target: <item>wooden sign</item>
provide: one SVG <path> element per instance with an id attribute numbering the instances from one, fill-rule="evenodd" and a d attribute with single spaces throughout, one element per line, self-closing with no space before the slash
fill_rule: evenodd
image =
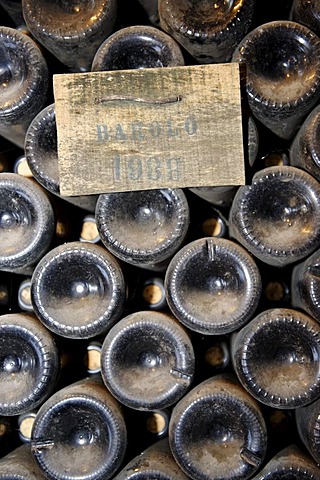
<path id="1" fill-rule="evenodd" d="M 235 63 L 226 64 L 116 71 L 54 75 L 54 90 L 58 140 L 58 150 L 61 194 L 67 196 L 163 188 L 228 185 L 245 184 L 240 95 L 239 65 Z"/>

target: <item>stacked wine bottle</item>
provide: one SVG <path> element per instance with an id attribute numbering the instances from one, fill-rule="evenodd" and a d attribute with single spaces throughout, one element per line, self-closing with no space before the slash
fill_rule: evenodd
<path id="1" fill-rule="evenodd" d="M 320 479 L 320 53 L 320 5 L 318 0 L 215 0 L 0 0 L 0 480 L 117 480 L 233 480 Z M 239 61 L 241 68 L 246 185 L 213 187 L 167 188 L 65 198 L 60 191 L 57 130 L 52 80 L 54 74 L 150 68 L 161 68 Z"/>

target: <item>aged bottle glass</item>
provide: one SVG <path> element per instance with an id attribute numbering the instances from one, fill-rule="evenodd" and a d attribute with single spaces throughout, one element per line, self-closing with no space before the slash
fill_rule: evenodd
<path id="1" fill-rule="evenodd" d="M 320 480 L 320 475 L 319 468 L 311 458 L 295 445 L 291 445 L 281 451 L 266 464 L 259 474 L 251 480 L 297 480 L 295 479 L 304 480 Z"/>
<path id="2" fill-rule="evenodd" d="M 151 480 L 155 479 L 160 480 L 187 480 L 188 478 L 180 469 L 172 456 L 167 438 L 155 443 L 132 460 L 114 477 L 114 480 Z"/>
<path id="3" fill-rule="evenodd" d="M 30 169 L 34 177 L 46 190 L 83 209 L 94 213 L 97 199 L 97 195 L 66 197 L 60 195 L 59 169 L 57 141 L 57 133 L 55 108 L 53 103 L 43 109 L 32 121 L 27 131 L 25 139 L 25 155 Z"/>
<path id="4" fill-rule="evenodd" d="M 308 116 L 299 130 L 292 143 L 289 151 L 290 155 L 290 165 L 301 168 L 310 173 L 320 181 L 320 106 L 317 106 Z"/>
<path id="5" fill-rule="evenodd" d="M 108 333 L 102 346 L 101 359 L 101 371 L 104 382 L 110 391 L 119 401 L 125 405 L 138 410 L 152 410 L 166 408 L 179 400 L 189 387 L 193 379 L 194 367 L 194 354 L 192 344 L 187 334 L 177 321 L 164 313 L 148 311 L 143 311 L 131 314 L 119 321 Z"/>
<path id="6" fill-rule="evenodd" d="M 52 480 L 92 480 L 109 479 L 121 465 L 126 449 L 126 428 L 122 412 L 119 405 L 102 384 L 91 378 L 72 384 L 57 392 L 46 401 L 39 410 L 33 425 L 31 446 L 34 459 L 47 479 Z"/>
<path id="7" fill-rule="evenodd" d="M 249 105 L 255 117 L 278 136 L 285 139 L 291 139 L 306 116 L 318 102 L 320 97 L 320 39 L 308 28 L 295 22 L 283 21 L 274 21 L 259 26 L 250 32 L 240 43 L 234 53 L 232 61 L 245 62 L 247 79 L 246 84 Z"/>
<path id="8" fill-rule="evenodd" d="M 224 334 L 236 330 L 246 323 L 254 313 L 259 301 L 261 290 L 261 280 L 259 270 L 251 256 L 240 246 L 233 242 L 225 239 L 208 237 L 197 240 L 188 244 L 178 251 L 170 263 L 166 272 L 165 283 L 167 301 L 170 308 L 179 321 L 192 330 L 208 335 Z"/>
<path id="9" fill-rule="evenodd" d="M 301 439 L 308 450 L 318 465 L 320 461 L 320 400 L 319 399 L 314 402 L 306 406 L 296 409 L 296 420 L 299 434 Z"/>
<path id="10" fill-rule="evenodd" d="M 266 451 L 267 441 L 266 426 L 261 412 L 256 402 L 231 376 L 217 375 L 201 383 L 195 387 L 174 407 L 169 426 L 169 442 L 174 457 L 181 468 L 190 478 L 200 480 L 244 480 L 252 477 L 262 464 Z"/>
<path id="11" fill-rule="evenodd" d="M 0 459 L 0 480 L 45 480 L 45 478 L 37 466 L 32 457 L 30 447 L 29 445 L 22 445 L 10 453 L 6 456 Z"/>
<path id="12" fill-rule="evenodd" d="M 293 2 L 290 14 L 290 18 L 295 21 L 308 27 L 315 33 L 320 36 L 320 6 L 318 0 L 307 0 L 309 1 L 301 0 L 293 0 Z"/>
<path id="13" fill-rule="evenodd" d="M 107 249 L 117 257 L 124 261 L 137 266 L 149 269 L 165 269 L 168 262 L 184 241 L 189 225 L 189 207 L 185 195 L 181 189 L 161 189 L 153 190 L 106 194 L 99 195 L 95 214 L 100 237 Z"/>
<path id="14" fill-rule="evenodd" d="M 159 0 L 159 14 L 161 27 L 180 43 L 199 63 L 222 63 L 230 61 L 233 52 L 240 41 L 246 34 L 249 30 L 253 19 L 254 9 L 254 0 L 218 0 L 213 2 L 206 0 L 185 0 L 178 2 L 174 0 Z"/>
<path id="15" fill-rule="evenodd" d="M 27 314 L 16 314 L 0 315 L 0 415 L 18 415 L 37 407 L 51 394 L 57 379 L 59 368 L 59 357 L 56 345 L 52 335 L 40 322 Z"/>
<path id="16" fill-rule="evenodd" d="M 54 213 L 50 202 L 40 186 L 31 180 L 14 173 L 2 173 L 0 176 L 0 230 L 1 234 L 0 251 L 0 270 L 16 271 L 34 265 L 44 254 L 48 250 L 53 237 L 55 226 Z"/>
<path id="17" fill-rule="evenodd" d="M 292 288 L 292 306 L 303 309 L 319 322 L 320 322 L 320 250 L 318 250 L 303 262 L 297 265 L 293 268 L 292 275 L 291 290 Z"/>
<path id="18" fill-rule="evenodd" d="M 0 134 L 21 148 L 23 149 L 26 130 L 34 117 L 44 106 L 47 97 L 48 83 L 48 69 L 44 58 L 40 50 L 34 41 L 22 32 L 8 27 L 0 27 Z"/>
<path id="19" fill-rule="evenodd" d="M 70 0 L 66 1 L 44 0 L 22 0 L 24 19 L 32 35 L 65 65 L 74 71 L 90 71 L 92 60 L 98 47 L 110 34 L 115 24 L 117 0 Z"/>
<path id="20" fill-rule="evenodd" d="M 71 242 L 59 246 L 47 253 L 37 265 L 32 276 L 31 295 L 34 311 L 43 324 L 53 332 L 64 337 L 77 339 L 93 337 L 106 332 L 117 321 L 123 310 L 126 293 L 125 281 L 120 266 L 115 258 L 101 246 L 80 242 Z"/>
<path id="21" fill-rule="evenodd" d="M 279 308 L 266 310 L 257 316 L 236 334 L 234 334 L 231 347 L 233 364 L 238 377 L 242 384 L 254 398 L 271 407 L 289 409 L 303 406 L 317 399 L 320 394 L 320 326 L 315 320 L 303 313 L 292 309 Z"/>
<path id="22" fill-rule="evenodd" d="M 287 166 L 265 168 L 254 175 L 251 185 L 240 187 L 234 198 L 229 217 L 230 235 L 263 262 L 275 266 L 283 266 L 300 260 L 313 252 L 320 245 L 320 184 L 312 176 L 298 168 Z"/>
<path id="23" fill-rule="evenodd" d="M 92 71 L 117 70 L 146 68 L 167 67 L 179 66 L 184 65 L 184 59 L 179 46 L 170 36 L 158 29 L 150 26 L 131 26 L 119 30 L 106 39 L 101 45 L 97 51 L 93 60 L 92 67 Z"/>

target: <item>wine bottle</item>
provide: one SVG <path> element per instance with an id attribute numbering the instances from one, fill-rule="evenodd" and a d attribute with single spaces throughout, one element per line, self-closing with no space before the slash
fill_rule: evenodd
<path id="1" fill-rule="evenodd" d="M 295 22 L 285 21 L 274 21 L 259 26 L 250 32 L 238 45 L 231 60 L 246 64 L 246 87 L 249 105 L 255 117 L 278 136 L 288 140 L 294 136 L 301 123 L 307 115 L 318 102 L 320 97 L 320 39 L 308 28 Z"/>
<path id="2" fill-rule="evenodd" d="M 32 430 L 34 422 L 36 415 L 36 410 L 33 410 L 20 415 L 19 416 L 17 421 L 18 427 L 18 431 L 20 440 L 24 443 L 29 443 L 31 442 L 31 438 Z"/>
<path id="3" fill-rule="evenodd" d="M 319 139 L 320 131 L 320 106 L 317 106 L 308 116 L 305 120 L 294 139 L 289 150 L 290 156 L 290 165 L 301 168 L 314 176 L 318 180 L 320 180 L 320 143 Z"/>
<path id="4" fill-rule="evenodd" d="M 38 411 L 33 425 L 31 446 L 33 457 L 46 478 L 50 480 L 75 480 L 81 478 L 81 480 L 92 480 L 109 479 L 121 465 L 126 449 L 126 428 L 123 416 L 119 405 L 102 384 L 93 378 L 89 378 L 70 385 L 57 392 L 48 399 Z"/>
<path id="5" fill-rule="evenodd" d="M 32 457 L 30 447 L 29 445 L 22 445 L 11 452 L 0 460 L 0 480 L 45 480 L 45 476 L 41 472 L 35 463 Z"/>
<path id="6" fill-rule="evenodd" d="M 11 173 L 1 173 L 0 178 L 0 229 L 1 233 L 0 252 L 0 269 L 15 272 L 21 270 L 36 264 L 49 248 L 53 237 L 55 226 L 55 222 L 53 210 L 50 202 L 40 186 L 31 180 L 17 174 Z"/>
<path id="7" fill-rule="evenodd" d="M 4 26 L 0 28 L 0 56 L 1 60 L 0 79 L 0 134 L 21 148 L 23 149 L 26 130 L 34 117 L 44 106 L 47 98 L 48 82 L 48 71 L 46 62 L 40 50 L 34 41 L 29 37 L 23 33 L 15 29 Z"/>
<path id="8" fill-rule="evenodd" d="M 172 456 L 167 438 L 155 443 L 129 462 L 114 478 L 114 480 L 148 480 L 152 479 L 163 480 L 187 480 L 188 478 L 180 469 Z"/>
<path id="9" fill-rule="evenodd" d="M 28 178 L 33 178 L 33 175 L 29 167 L 25 156 L 23 155 L 19 157 L 18 157 L 15 162 L 13 168 L 13 172 Z"/>
<path id="10" fill-rule="evenodd" d="M 99 196 L 95 213 L 99 234 L 102 242 L 111 253 L 122 260 L 133 265 L 149 269 L 164 270 L 170 259 L 183 243 L 189 226 L 189 207 L 185 195 L 181 189 L 159 189 L 157 190 L 138 191 L 119 193 L 103 194 Z"/>
<path id="11" fill-rule="evenodd" d="M 319 468 L 311 458 L 295 445 L 291 445 L 282 450 L 268 462 L 257 476 L 253 477 L 253 480 L 274 480 L 285 479 L 314 480 L 320 480 L 320 475 Z"/>
<path id="12" fill-rule="evenodd" d="M 254 0 L 238 0 L 232 1 L 222 0 L 218 0 L 213 3 L 207 0 L 186 0 L 182 2 L 177 2 L 174 0 L 159 0 L 158 4 L 161 27 L 174 38 L 200 63 L 222 63 L 230 61 L 233 52 L 240 41 L 250 29 L 253 20 L 254 8 Z"/>
<path id="13" fill-rule="evenodd" d="M 50 395 L 57 381 L 59 370 L 59 354 L 53 336 L 38 320 L 26 314 L 19 313 L 15 314 L 8 314 L 0 316 L 0 402 L 0 415 L 18 415 L 37 407 Z"/>
<path id="14" fill-rule="evenodd" d="M 40 111 L 32 121 L 27 131 L 24 145 L 27 162 L 32 174 L 39 184 L 51 193 L 60 197 L 64 200 L 90 212 L 94 213 L 97 199 L 97 195 L 65 197 L 60 195 L 59 166 L 58 160 L 57 131 L 55 109 L 54 103 Z"/>
<path id="15" fill-rule="evenodd" d="M 184 65 L 184 59 L 179 46 L 170 36 L 155 27 L 147 26 L 139 26 L 135 25 L 121 29 L 114 33 L 103 42 L 97 51 L 93 60 L 91 71 L 119 70 L 144 68 L 169 67 Z"/>
<path id="16" fill-rule="evenodd" d="M 100 242 L 99 232 L 98 231 L 95 218 L 93 215 L 85 215 L 82 220 L 82 225 L 80 234 L 79 239 L 82 242 L 87 242 L 96 244 Z"/>
<path id="17" fill-rule="evenodd" d="M 31 278 L 26 278 L 20 283 L 18 291 L 18 304 L 21 310 L 31 313 L 33 312 L 33 308 L 31 300 Z"/>
<path id="18" fill-rule="evenodd" d="M 232 241 L 220 238 L 211 238 L 207 237 L 191 242 L 176 253 L 167 269 L 165 279 L 166 296 L 168 304 L 173 314 L 178 318 L 180 322 L 193 331 L 207 335 L 225 334 L 237 330 L 248 321 L 254 313 L 259 301 L 261 290 L 261 279 L 259 271 L 253 259 L 243 248 Z"/>
<path id="19" fill-rule="evenodd" d="M 140 302 L 143 306 L 143 310 L 147 309 L 161 311 L 167 307 L 166 296 L 164 285 L 164 280 L 160 277 L 156 277 L 152 276 L 144 280 L 141 286 L 141 297 Z"/>
<path id="20" fill-rule="evenodd" d="M 289 409 L 301 407 L 317 399 L 320 394 L 320 324 L 307 315 L 292 309 L 279 308 L 266 310 L 258 315 L 237 333 L 233 335 L 231 349 L 234 368 L 241 383 L 254 398 L 271 407 L 283 409 Z"/>
<path id="21" fill-rule="evenodd" d="M 318 321 L 320 322 L 320 280 L 319 276 L 320 272 L 320 250 L 318 250 L 303 262 L 295 266 L 292 271 L 292 280 L 291 284 L 292 294 L 292 305 L 297 308 L 301 308 Z"/>
<path id="22" fill-rule="evenodd" d="M 301 0 L 293 0 L 292 6 L 290 14 L 290 18 L 294 21 L 304 25 L 311 29 L 315 33 L 320 36 L 320 6 L 318 0 L 311 0 L 307 1 Z"/>
<path id="23" fill-rule="evenodd" d="M 123 404 L 131 408 L 139 410 L 153 410 L 166 408 L 175 403 L 184 395 L 192 382 L 194 370 L 194 354 L 192 344 L 187 334 L 177 321 L 166 314 L 153 311 L 143 311 L 131 314 L 121 320 L 110 330 L 103 343 L 101 355 L 101 371 L 104 382 L 114 397 Z"/>
<path id="24" fill-rule="evenodd" d="M 93 244 L 80 242 L 71 242 L 59 246 L 47 253 L 37 265 L 32 276 L 31 295 L 34 311 L 43 324 L 50 330 L 63 337 L 78 339 L 90 338 L 106 332 L 117 321 L 123 310 L 126 294 L 125 281 L 119 263 L 111 254 L 102 247 Z"/>
<path id="25" fill-rule="evenodd" d="M 252 185 L 240 187 L 235 196 L 230 210 L 229 225 L 230 236 L 236 239 L 248 250 L 263 262 L 275 266 L 284 266 L 298 261 L 312 253 L 320 245 L 320 185 L 312 176 L 298 168 L 287 166 L 266 168 L 256 173 L 252 180 Z"/>
<path id="26" fill-rule="evenodd" d="M 105 0 L 85 1 L 72 0 L 55 2 L 44 0 L 22 0 L 23 14 L 26 24 L 33 36 L 66 66 L 73 71 L 90 71 L 92 60 L 98 47 L 111 33 L 115 23 L 117 4 L 116 0 L 103 1 Z"/>
<path id="27" fill-rule="evenodd" d="M 85 362 L 88 375 L 93 375 L 101 372 L 101 358 L 102 342 L 103 341 L 93 340 L 87 345 L 87 349 L 85 357 Z"/>
<path id="28" fill-rule="evenodd" d="M 267 443 L 266 426 L 261 412 L 258 405 L 246 391 L 237 383 L 233 377 L 225 375 L 218 375 L 206 380 L 195 387 L 174 407 L 169 426 L 169 442 L 174 457 L 180 467 L 190 478 L 200 480 L 245 480 L 251 477 L 261 466 L 265 456 Z"/>
<path id="29" fill-rule="evenodd" d="M 320 425 L 319 421 L 320 417 L 320 401 L 319 399 L 314 402 L 310 404 L 300 408 L 296 409 L 295 413 L 296 415 L 296 421 L 300 438 L 317 464 L 320 464 Z"/>

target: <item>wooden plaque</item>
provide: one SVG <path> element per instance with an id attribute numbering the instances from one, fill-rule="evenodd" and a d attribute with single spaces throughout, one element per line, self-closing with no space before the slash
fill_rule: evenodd
<path id="1" fill-rule="evenodd" d="M 54 75 L 54 90 L 57 126 L 60 185 L 61 194 L 67 196 L 163 188 L 207 186 L 241 185 L 245 183 L 240 93 L 239 64 L 234 63 L 226 64 L 71 74 Z"/>

